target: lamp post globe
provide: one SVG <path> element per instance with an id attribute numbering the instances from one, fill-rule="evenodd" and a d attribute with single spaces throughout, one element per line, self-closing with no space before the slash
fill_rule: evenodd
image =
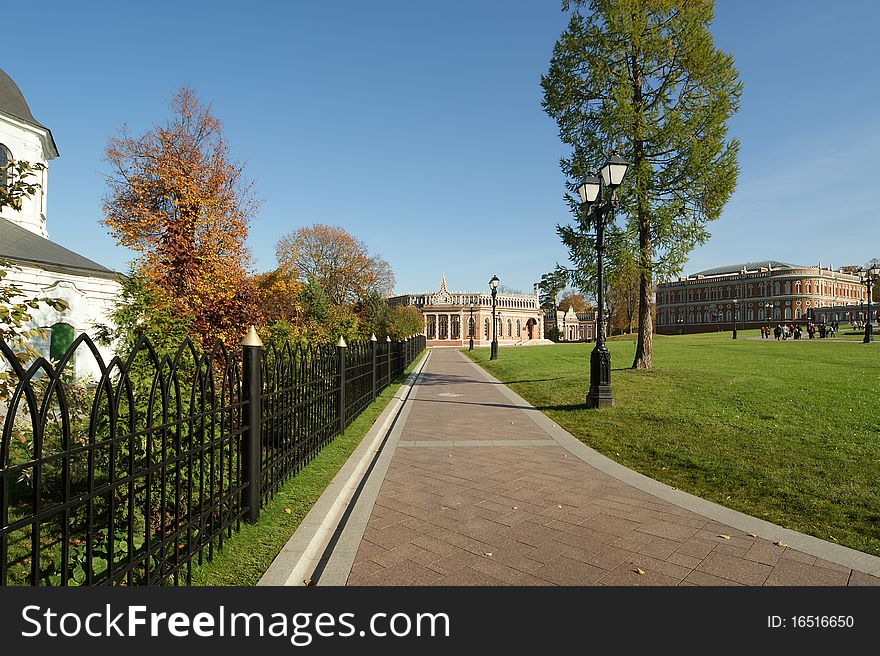
<path id="1" fill-rule="evenodd" d="M 491 292 L 492 304 L 492 339 L 490 349 L 490 360 L 496 360 L 498 357 L 498 347 L 496 325 L 496 304 L 497 288 L 500 282 L 497 276 L 493 275 L 489 282 Z"/>
<path id="2" fill-rule="evenodd" d="M 586 402 L 587 408 L 600 408 L 613 406 L 614 400 L 611 385 L 611 356 L 605 343 L 606 323 L 604 296 L 604 280 L 603 261 L 605 249 L 604 230 L 606 221 L 612 221 L 617 200 L 616 189 L 622 182 L 630 163 L 616 153 L 612 153 L 601 168 L 599 176 L 589 175 L 578 185 L 577 189 L 586 218 L 591 219 L 596 229 L 596 286 L 597 292 L 596 333 L 596 341 L 590 357 L 590 384 Z"/>

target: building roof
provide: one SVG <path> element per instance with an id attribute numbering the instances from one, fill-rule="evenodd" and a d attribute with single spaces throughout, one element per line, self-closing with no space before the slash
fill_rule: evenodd
<path id="1" fill-rule="evenodd" d="M 705 277 L 738 274 L 744 271 L 749 272 L 759 272 L 762 268 L 772 270 L 805 268 L 799 265 L 769 260 L 762 260 L 722 266 L 694 273 L 689 277 L 701 276 Z"/>
<path id="2" fill-rule="evenodd" d="M 39 268 L 50 271 L 109 279 L 117 279 L 117 273 L 77 253 L 38 235 L 10 221 L 0 218 L 0 259 L 5 259 L 17 264 Z"/>
<path id="3" fill-rule="evenodd" d="M 0 113 L 3 113 L 45 130 L 48 133 L 51 144 L 57 154 L 58 150 L 51 132 L 49 128 L 38 122 L 34 117 L 21 91 L 14 81 L 0 68 Z"/>

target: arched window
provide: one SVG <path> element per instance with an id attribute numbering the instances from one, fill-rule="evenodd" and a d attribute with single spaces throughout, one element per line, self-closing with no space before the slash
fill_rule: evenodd
<path id="1" fill-rule="evenodd" d="M 776 281 L 773 285 L 773 291 L 774 295 L 779 295 L 780 293 L 780 283 Z"/>
<path id="2" fill-rule="evenodd" d="M 0 187 L 6 188 L 9 177 L 7 175 L 6 166 L 12 161 L 12 157 L 11 153 L 7 147 L 0 142 Z"/>
<path id="3" fill-rule="evenodd" d="M 791 315 L 791 309 L 790 307 L 786 307 L 784 311 L 785 320 L 789 320 L 792 318 Z"/>
<path id="4" fill-rule="evenodd" d="M 512 337 L 512 323 L 511 319 L 507 319 L 507 337 Z"/>
<path id="5" fill-rule="evenodd" d="M 726 321 L 730 322 L 731 320 L 731 312 L 729 309 L 726 313 Z"/>
<path id="6" fill-rule="evenodd" d="M 764 283 L 760 283 L 758 286 L 758 295 L 760 296 L 764 296 L 765 294 L 765 287 Z"/>
<path id="7" fill-rule="evenodd" d="M 754 310 L 751 308 L 749 308 L 748 313 L 748 319 L 749 321 L 753 321 L 754 319 Z"/>
<path id="8" fill-rule="evenodd" d="M 801 294 L 801 281 L 796 281 L 795 287 L 796 293 L 797 294 Z"/>
<path id="9" fill-rule="evenodd" d="M 795 318 L 797 319 L 801 319 L 802 318 L 801 309 L 798 307 L 796 310 L 795 314 Z"/>
<path id="10" fill-rule="evenodd" d="M 709 313 L 707 310 L 704 314 L 703 322 L 705 323 L 709 323 L 710 321 Z"/>
<path id="11" fill-rule="evenodd" d="M 516 336 L 518 339 L 521 335 L 521 320 L 517 318 L 516 325 Z"/>
<path id="12" fill-rule="evenodd" d="M 436 337 L 436 315 L 429 315 L 427 319 L 427 338 L 432 339 Z"/>
<path id="13" fill-rule="evenodd" d="M 791 282 L 789 281 L 788 280 L 785 284 L 785 294 L 791 294 Z"/>
<path id="14" fill-rule="evenodd" d="M 487 317 L 484 321 L 484 338 L 487 339 L 489 338 L 489 323 L 490 323 L 488 318 Z"/>

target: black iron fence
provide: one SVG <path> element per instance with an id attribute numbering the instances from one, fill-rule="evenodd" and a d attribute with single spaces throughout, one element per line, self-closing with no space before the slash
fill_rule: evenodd
<path id="1" fill-rule="evenodd" d="M 104 363 L 92 340 L 81 334 L 55 366 L 41 357 L 24 368 L 4 341 L 0 340 L 0 373 L 4 378 L 0 400 L 0 585 L 155 585 L 191 583 L 192 565 L 210 558 L 244 521 L 257 521 L 260 509 L 284 483 L 340 432 L 424 350 L 425 337 L 304 348 L 247 346 L 228 351 L 220 342 L 206 354 L 187 341 L 173 354 L 159 354 L 147 340 L 140 340 L 129 355 Z M 100 369 L 99 380 L 84 381 L 71 375 L 75 358 L 85 356 L 89 351 Z"/>

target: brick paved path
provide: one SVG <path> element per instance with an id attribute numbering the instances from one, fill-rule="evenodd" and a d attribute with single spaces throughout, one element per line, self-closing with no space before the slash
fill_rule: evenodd
<path id="1" fill-rule="evenodd" d="M 631 486 L 591 466 L 558 444 L 458 351 L 432 350 L 428 364 L 413 392 L 412 405 L 347 580 L 350 585 L 877 585 L 880 579 L 722 524 Z"/>

